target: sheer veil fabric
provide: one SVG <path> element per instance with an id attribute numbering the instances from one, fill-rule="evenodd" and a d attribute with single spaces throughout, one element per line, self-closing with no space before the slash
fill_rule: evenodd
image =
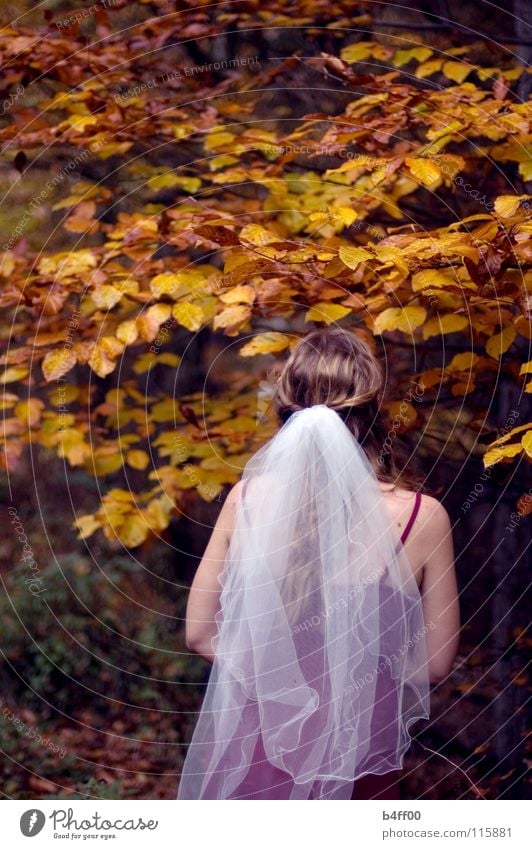
<path id="1" fill-rule="evenodd" d="M 429 684 L 420 593 L 401 543 L 397 544 L 377 479 L 364 451 L 337 413 L 322 404 L 293 413 L 274 438 L 251 458 L 245 469 L 236 512 L 236 522 L 220 581 L 222 587 L 214 648 L 215 658 L 202 707 L 183 768 L 177 799 L 351 799 L 354 780 L 368 773 L 380 774 L 399 768 L 410 742 L 409 728 L 414 721 L 429 717 Z"/>

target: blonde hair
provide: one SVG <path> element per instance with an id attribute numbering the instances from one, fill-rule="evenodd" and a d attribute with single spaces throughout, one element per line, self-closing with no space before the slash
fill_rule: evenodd
<path id="1" fill-rule="evenodd" d="M 384 397 L 384 373 L 381 363 L 361 334 L 340 328 L 325 328 L 312 331 L 300 341 L 285 364 L 278 379 L 274 404 L 278 415 L 283 424 L 296 410 L 323 403 L 337 412 L 364 449 L 379 481 L 395 485 L 400 483 L 409 488 L 419 488 L 419 478 L 404 467 L 399 469 L 396 452 L 384 448 L 387 432 L 382 404 Z"/>

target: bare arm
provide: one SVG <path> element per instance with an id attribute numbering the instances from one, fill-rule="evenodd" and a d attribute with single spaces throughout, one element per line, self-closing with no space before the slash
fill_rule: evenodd
<path id="1" fill-rule="evenodd" d="M 219 576 L 224 567 L 224 563 L 234 525 L 235 508 L 241 484 L 237 484 L 231 489 L 223 506 L 202 559 L 195 575 L 191 588 L 186 611 L 186 646 L 211 662 L 214 658 L 212 647 L 212 640 L 216 633 L 215 616 L 219 608 L 221 590 Z"/>
<path id="2" fill-rule="evenodd" d="M 424 496 L 429 502 L 428 511 L 424 526 L 423 533 L 427 547 L 421 589 L 424 617 L 427 628 L 427 642 L 429 674 L 432 683 L 441 682 L 449 673 L 458 648 L 460 625 L 460 614 L 454 562 L 454 554 L 451 523 L 447 512 L 441 503 L 435 499 Z"/>

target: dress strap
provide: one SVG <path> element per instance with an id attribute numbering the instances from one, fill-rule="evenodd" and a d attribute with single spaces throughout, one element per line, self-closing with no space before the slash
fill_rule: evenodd
<path id="1" fill-rule="evenodd" d="M 408 522 L 401 536 L 401 542 L 404 543 L 410 531 L 418 513 L 421 501 L 421 493 L 417 490 L 416 495 L 415 504 Z"/>

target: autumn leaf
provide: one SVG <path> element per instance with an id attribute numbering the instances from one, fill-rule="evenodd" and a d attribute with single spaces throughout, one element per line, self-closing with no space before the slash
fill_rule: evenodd
<path id="1" fill-rule="evenodd" d="M 442 172 L 438 166 L 428 158 L 419 157 L 417 158 L 408 156 L 404 158 L 406 165 L 414 177 L 420 181 L 423 185 L 430 188 L 439 181 Z"/>
<path id="2" fill-rule="evenodd" d="M 504 218 L 509 218 L 514 216 L 519 208 L 521 201 L 520 197 L 513 195 L 504 195 L 496 198 L 494 205 L 495 212 L 500 216 Z"/>
<path id="3" fill-rule="evenodd" d="M 386 309 L 376 317 L 374 328 L 374 333 L 381 334 L 386 331 L 398 330 L 405 333 L 412 333 L 416 328 L 424 323 L 427 314 L 425 308 L 413 306 L 398 308 L 394 307 Z"/>
<path id="4" fill-rule="evenodd" d="M 106 309 L 112 309 L 121 299 L 124 293 L 118 288 L 111 285 L 102 285 L 92 290 L 91 295 L 94 302 L 99 308 Z"/>
<path id="5" fill-rule="evenodd" d="M 522 447 L 522 443 L 510 444 L 490 449 L 484 454 L 483 458 L 484 466 L 488 468 L 501 461 L 511 459 L 521 453 Z"/>
<path id="6" fill-rule="evenodd" d="M 279 238 L 270 233 L 263 227 L 257 224 L 248 224 L 240 231 L 240 239 L 253 245 L 258 246 L 266 245 L 274 241 L 279 241 Z"/>
<path id="7" fill-rule="evenodd" d="M 15 416 L 30 427 L 35 427 L 40 423 L 43 409 L 45 405 L 39 398 L 31 398 L 25 401 L 22 401 L 15 405 L 14 410 Z"/>
<path id="8" fill-rule="evenodd" d="M 349 308 L 335 303 L 325 302 L 321 302 L 314 305 L 305 315 L 305 321 L 309 321 L 322 322 L 329 325 L 339 320 L 347 315 L 352 311 Z"/>
<path id="9" fill-rule="evenodd" d="M 459 84 L 463 82 L 474 69 L 474 66 L 462 62 L 448 61 L 443 64 L 443 71 L 446 76 Z"/>
<path id="10" fill-rule="evenodd" d="M 198 331 L 202 326 L 204 319 L 204 314 L 202 308 L 198 304 L 183 302 L 178 302 L 172 309 L 172 315 L 180 325 L 192 332 Z"/>
<path id="11" fill-rule="evenodd" d="M 240 348 L 240 354 L 245 357 L 254 356 L 261 354 L 267 354 L 276 353 L 285 349 L 290 343 L 290 338 L 286 334 L 271 332 L 261 334 L 256 336 Z"/>
<path id="12" fill-rule="evenodd" d="M 77 518 L 74 524 L 79 530 L 78 537 L 80 539 L 85 539 L 92 535 L 100 527 L 100 523 L 94 515 L 88 514 L 86 515 L 77 517 Z"/>
<path id="13" fill-rule="evenodd" d="M 130 514 L 119 525 L 117 532 L 118 538 L 123 545 L 129 548 L 133 548 L 138 546 L 147 539 L 149 531 L 149 527 L 142 515 L 136 514 Z"/>
<path id="14" fill-rule="evenodd" d="M 127 464 L 133 468 L 139 470 L 144 470 L 150 464 L 150 457 L 146 451 L 134 449 L 127 452 L 126 459 Z"/>
<path id="15" fill-rule="evenodd" d="M 421 46 L 415 48 L 398 50 L 394 53 L 393 62 L 394 67 L 402 67 L 413 59 L 414 59 L 418 62 L 425 62 L 432 54 L 432 48 Z"/>
<path id="16" fill-rule="evenodd" d="M 135 343 L 139 336 L 138 328 L 135 319 L 127 320 L 119 324 L 116 330 L 116 336 L 125 346 L 130 345 Z"/>
<path id="17" fill-rule="evenodd" d="M 349 268 L 355 270 L 361 262 L 368 260 L 374 259 L 373 254 L 366 249 L 347 245 L 342 245 L 339 250 L 339 256 L 343 263 Z"/>
<path id="18" fill-rule="evenodd" d="M 42 370 L 46 381 L 58 380 L 71 370 L 76 364 L 76 357 L 72 349 L 66 348 L 58 348 L 46 354 L 42 362 Z"/>
<path id="19" fill-rule="evenodd" d="M 532 428 L 523 436 L 521 440 L 521 444 L 526 453 L 528 457 L 532 458 Z"/>
<path id="20" fill-rule="evenodd" d="M 116 359 L 122 353 L 124 348 L 123 343 L 113 337 L 102 337 L 93 347 L 89 357 L 89 364 L 92 370 L 100 377 L 105 377 L 113 371 L 117 364 Z"/>
<path id="21" fill-rule="evenodd" d="M 501 332 L 490 337 L 486 344 L 486 350 L 489 355 L 495 359 L 499 359 L 509 348 L 515 339 L 516 335 L 516 330 L 513 325 L 509 325 L 501 331 Z"/>
<path id="22" fill-rule="evenodd" d="M 425 269 L 414 274 L 412 278 L 412 290 L 416 292 L 429 288 L 444 288 L 450 286 L 456 286 L 457 282 L 456 277 L 449 271 L 437 269 Z"/>
<path id="23" fill-rule="evenodd" d="M 214 319 L 213 326 L 215 330 L 224 329 L 230 334 L 235 335 L 242 326 L 247 322 L 251 315 L 251 311 L 249 307 L 244 305 L 232 305 L 221 311 Z"/>
<path id="24" fill-rule="evenodd" d="M 518 434 L 528 430 L 532 430 L 532 422 L 530 422 L 525 424 L 518 426 L 512 429 L 502 436 L 492 442 L 490 447 L 498 446 L 507 442 L 511 439 Z"/>
<path id="25" fill-rule="evenodd" d="M 239 285 L 221 293 L 219 297 L 220 301 L 226 304 L 242 303 L 247 304 L 251 304 L 255 299 L 256 294 L 254 288 L 248 285 Z"/>
<path id="26" fill-rule="evenodd" d="M 136 319 L 136 327 L 141 337 L 149 342 L 153 342 L 157 336 L 161 325 L 168 321 L 172 315 L 172 309 L 171 305 L 163 303 L 151 305 L 146 311 Z"/>
<path id="27" fill-rule="evenodd" d="M 439 315 L 430 320 L 423 325 L 423 338 L 427 339 L 435 335 L 458 332 L 466 328 L 469 323 L 467 317 L 451 313 Z"/>

